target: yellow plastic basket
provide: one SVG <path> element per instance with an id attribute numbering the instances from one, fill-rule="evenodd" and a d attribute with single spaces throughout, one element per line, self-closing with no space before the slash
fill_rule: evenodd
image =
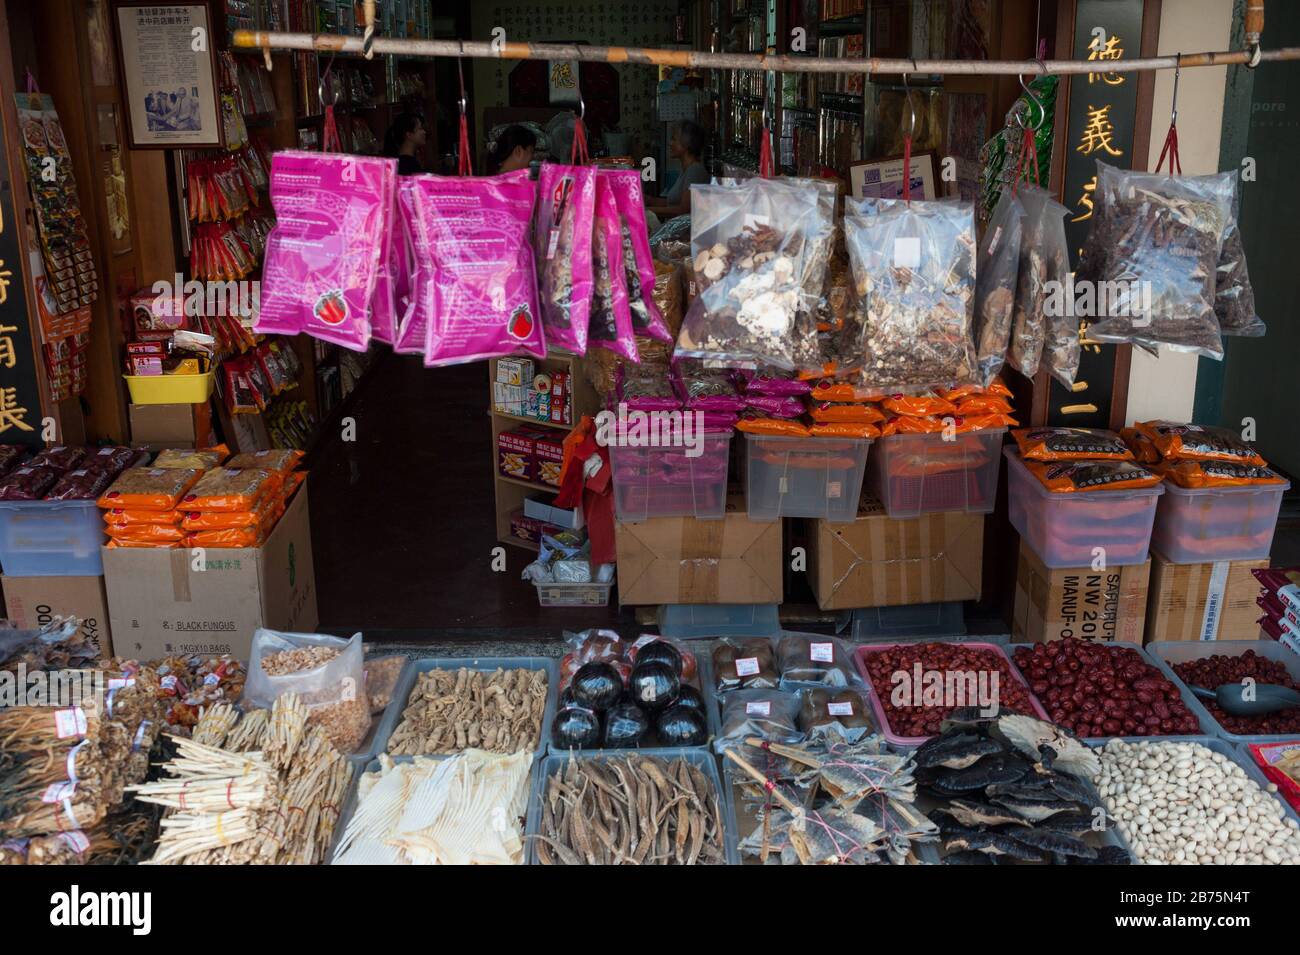
<path id="1" fill-rule="evenodd" d="M 206 402 L 214 390 L 215 373 L 210 371 L 199 375 L 123 376 L 127 383 L 132 403 L 139 404 L 193 404 Z"/>

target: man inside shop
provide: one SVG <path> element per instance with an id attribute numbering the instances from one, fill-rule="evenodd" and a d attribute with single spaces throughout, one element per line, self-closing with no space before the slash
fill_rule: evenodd
<path id="1" fill-rule="evenodd" d="M 690 185 L 709 183 L 710 177 L 701 159 L 707 138 L 702 126 L 688 120 L 679 124 L 675 130 L 670 145 L 670 155 L 680 161 L 682 169 L 665 195 L 661 197 L 649 197 L 646 204 L 656 215 L 661 222 L 690 212 Z"/>

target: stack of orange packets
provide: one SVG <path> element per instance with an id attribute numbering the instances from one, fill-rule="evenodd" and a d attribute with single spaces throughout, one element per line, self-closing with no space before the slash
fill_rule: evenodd
<path id="1" fill-rule="evenodd" d="M 181 512 L 180 528 L 184 533 L 184 545 L 188 547 L 223 548 L 254 547 L 262 543 L 284 513 L 292 496 L 306 478 L 306 473 L 294 470 L 304 454 L 295 450 L 272 450 L 240 454 L 229 460 L 224 467 L 210 473 L 187 493 L 179 505 Z"/>
<path id="2" fill-rule="evenodd" d="M 1283 484 L 1286 479 L 1267 466 L 1267 462 L 1254 447 L 1225 429 L 1157 420 L 1138 423 L 1120 432 L 1136 459 L 1180 487 L 1192 489 Z"/>

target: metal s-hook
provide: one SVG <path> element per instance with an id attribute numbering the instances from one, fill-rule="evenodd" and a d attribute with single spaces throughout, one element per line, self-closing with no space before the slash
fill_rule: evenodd
<path id="1" fill-rule="evenodd" d="M 585 101 L 579 88 L 578 91 L 578 120 L 585 120 Z"/>
<path id="2" fill-rule="evenodd" d="M 337 91 L 336 91 L 332 82 L 329 84 L 331 96 L 327 102 L 325 94 L 326 82 L 331 76 L 335 56 L 332 54 L 325 70 L 320 76 L 318 80 L 318 95 L 322 108 L 336 106 L 338 99 Z"/>
<path id="3" fill-rule="evenodd" d="M 1175 127 L 1177 116 L 1177 103 L 1179 82 L 1181 70 L 1181 52 L 1176 53 L 1176 63 L 1171 103 L 1171 114 L 1170 125 Z"/>
<path id="4" fill-rule="evenodd" d="M 463 40 L 458 40 L 460 55 L 457 59 L 457 64 L 459 87 L 459 98 L 458 103 L 461 115 L 465 116 L 467 112 L 467 98 L 463 75 L 463 59 L 464 53 Z"/>
<path id="5" fill-rule="evenodd" d="M 1022 130 L 1028 128 L 1032 129 L 1036 132 L 1040 130 L 1045 123 L 1046 113 L 1044 103 L 1026 84 L 1023 79 L 1023 74 L 1018 74 L 1018 80 L 1024 93 L 1028 98 L 1033 107 L 1037 107 L 1038 113 L 1037 120 L 1027 124 L 1018 111 L 1015 118 L 1017 124 Z"/>
<path id="6" fill-rule="evenodd" d="M 916 133 L 917 121 L 916 112 L 908 82 L 909 73 L 903 73 L 902 78 L 905 100 L 909 113 L 909 125 L 906 134 L 906 138 L 914 138 Z M 917 68 L 915 59 L 911 58 L 912 68 L 914 73 Z"/>
<path id="7" fill-rule="evenodd" d="M 268 72 L 273 72 L 273 64 L 269 42 L 262 46 L 262 50 L 264 59 L 265 66 Z"/>

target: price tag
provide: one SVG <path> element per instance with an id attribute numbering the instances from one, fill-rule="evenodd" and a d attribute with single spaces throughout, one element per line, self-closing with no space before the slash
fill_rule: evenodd
<path id="1" fill-rule="evenodd" d="M 136 681 L 131 677 L 116 677 L 108 679 L 107 687 L 110 691 L 127 688 L 134 685 Z"/>
<path id="2" fill-rule="evenodd" d="M 80 855 L 85 853 L 90 847 L 90 842 L 83 832 L 78 830 L 58 834 L 59 838 L 71 849 Z"/>
<path id="3" fill-rule="evenodd" d="M 560 228 L 554 227 L 549 231 L 546 259 L 550 260 L 554 259 L 557 249 L 560 236 Z"/>
<path id="4" fill-rule="evenodd" d="M 1003 230 L 1003 226 L 998 226 L 994 231 L 989 241 L 987 248 L 987 254 L 992 255 L 998 244 Z"/>
<path id="5" fill-rule="evenodd" d="M 58 783 L 51 784 L 41 793 L 41 802 L 47 804 L 59 803 L 72 798 L 76 790 L 76 782 L 65 781 Z"/>
<path id="6" fill-rule="evenodd" d="M 746 703 L 746 715 L 770 716 L 771 705 L 770 701 L 752 701 Z"/>
<path id="7" fill-rule="evenodd" d="M 836 481 L 829 481 L 826 486 L 828 499 L 837 499 L 843 496 L 843 487 L 842 482 Z"/>
<path id="8" fill-rule="evenodd" d="M 853 716 L 853 704 L 849 702 L 830 702 L 827 707 L 829 715 L 836 716 Z"/>
<path id="9" fill-rule="evenodd" d="M 210 673 L 203 678 L 203 686 L 215 686 L 220 684 L 220 676 L 215 673 Z"/>
<path id="10" fill-rule="evenodd" d="M 56 738 L 63 739 L 85 736 L 87 729 L 86 714 L 81 707 L 59 710 L 54 713 L 55 718 Z"/>
<path id="11" fill-rule="evenodd" d="M 921 246 L 919 237 L 899 237 L 894 239 L 893 258 L 893 264 L 896 268 L 919 269 L 921 261 Z"/>
<path id="12" fill-rule="evenodd" d="M 830 642 L 814 642 L 810 644 L 810 660 L 817 662 L 824 662 L 828 663 L 833 662 L 834 656 L 833 657 L 834 645 Z"/>
<path id="13" fill-rule="evenodd" d="M 744 677 L 757 675 L 760 671 L 758 658 L 754 657 L 740 658 L 735 660 L 735 668 L 738 676 Z"/>

